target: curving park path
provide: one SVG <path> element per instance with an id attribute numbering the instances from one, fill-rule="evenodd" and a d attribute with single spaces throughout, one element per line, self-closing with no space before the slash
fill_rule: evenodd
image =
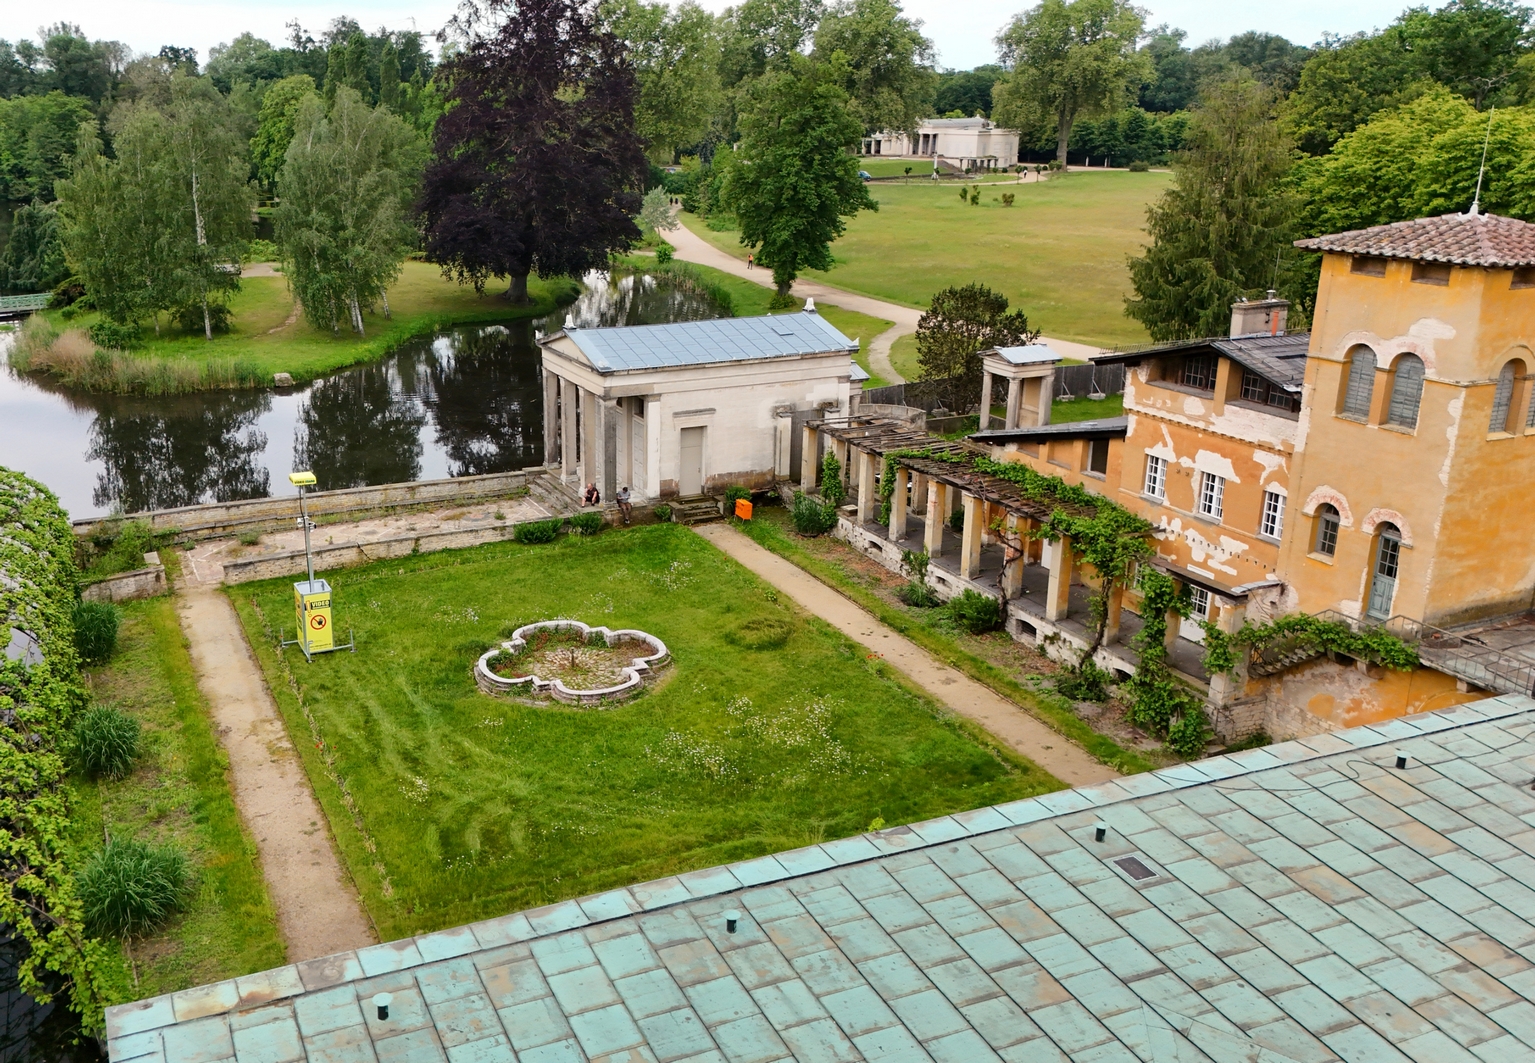
<path id="1" fill-rule="evenodd" d="M 889 357 L 892 345 L 899 337 L 916 331 L 923 311 L 800 277 L 792 286 L 793 295 L 803 298 L 811 298 L 848 310 L 866 314 L 893 322 L 893 326 L 869 341 L 868 352 L 871 370 L 891 383 L 901 383 L 906 380 L 894 369 Z M 748 269 L 744 260 L 721 250 L 694 233 L 679 219 L 678 228 L 665 233 L 667 241 L 675 247 L 675 258 L 717 269 L 768 287 L 773 287 L 771 271 L 764 268 Z M 1063 357 L 1085 360 L 1101 352 L 1098 347 L 1042 336 L 1040 342 L 1046 343 Z"/>

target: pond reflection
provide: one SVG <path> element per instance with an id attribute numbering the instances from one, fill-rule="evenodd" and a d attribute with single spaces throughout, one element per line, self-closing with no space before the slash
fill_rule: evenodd
<path id="1" fill-rule="evenodd" d="M 569 322 L 585 327 L 695 320 L 722 316 L 718 302 L 671 276 L 590 274 L 576 302 L 542 319 L 453 328 L 406 344 L 378 363 L 346 369 L 300 388 L 279 391 L 211 392 L 169 397 L 115 396 L 67 391 L 42 379 L 0 370 L 0 465 L 22 470 L 50 485 L 73 516 L 259 497 L 286 488 L 286 475 L 294 468 L 313 468 L 322 489 L 507 471 L 542 462 L 542 391 L 538 337 Z"/>

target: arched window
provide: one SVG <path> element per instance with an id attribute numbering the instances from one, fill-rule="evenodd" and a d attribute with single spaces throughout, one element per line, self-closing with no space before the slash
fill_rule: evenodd
<path id="1" fill-rule="evenodd" d="M 1420 359 L 1412 355 L 1400 355 L 1393 368 L 1393 381 L 1386 423 L 1408 428 L 1416 428 L 1423 387 L 1424 365 Z"/>
<path id="2" fill-rule="evenodd" d="M 1376 545 L 1373 557 L 1373 568 L 1367 610 L 1368 615 L 1377 619 L 1389 619 L 1398 577 L 1401 552 L 1401 537 L 1399 529 L 1393 524 L 1383 523 L 1377 527 Z"/>
<path id="3" fill-rule="evenodd" d="M 1517 430 L 1510 413 L 1517 408 L 1520 386 L 1525 377 L 1524 361 L 1518 358 L 1507 361 L 1500 371 L 1496 386 L 1489 426 L 1489 433 L 1512 433 Z"/>
<path id="4" fill-rule="evenodd" d="M 1325 503 L 1316 508 L 1313 552 L 1327 556 L 1335 556 L 1341 521 L 1339 512 L 1333 505 Z"/>
<path id="5" fill-rule="evenodd" d="M 1354 349 L 1350 355 L 1343 399 L 1340 410 L 1343 415 L 1362 420 L 1368 420 L 1372 398 L 1376 361 L 1374 351 L 1362 346 Z"/>

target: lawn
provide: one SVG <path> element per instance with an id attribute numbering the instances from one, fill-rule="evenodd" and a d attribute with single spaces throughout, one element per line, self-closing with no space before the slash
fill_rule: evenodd
<path id="1" fill-rule="evenodd" d="M 392 318 L 386 319 L 381 312 L 363 314 L 365 334 L 359 337 L 344 322 L 338 333 L 312 328 L 297 311 L 284 277 L 245 277 L 231 302 L 231 330 L 209 342 L 200 331 L 191 334 L 169 329 L 161 336 L 146 328 L 146 340 L 133 353 L 157 360 L 198 364 L 240 362 L 270 382 L 273 373 L 288 372 L 299 383 L 351 364 L 378 358 L 413 336 L 432 332 L 450 324 L 541 315 L 576 296 L 577 286 L 570 279 L 529 280 L 529 292 L 536 300 L 532 308 L 513 308 L 500 298 L 495 287 L 478 296 L 472 288 L 443 279 L 438 266 L 407 260 L 398 281 L 388 291 Z M 44 315 L 58 329 L 88 328 L 100 316 L 92 311 L 65 319 L 59 310 Z"/>
<path id="2" fill-rule="evenodd" d="M 1120 417 L 1123 413 L 1123 393 L 1105 396 L 1101 399 L 1079 397 L 1069 400 L 1057 400 L 1052 404 L 1051 423 L 1055 424 Z"/>
<path id="3" fill-rule="evenodd" d="M 108 835 L 159 844 L 174 843 L 188 853 L 196 874 L 193 889 L 181 912 L 156 933 L 114 955 L 119 967 L 106 973 L 122 1000 L 150 997 L 281 965 L 285 955 L 253 842 L 242 827 L 229 787 L 226 755 L 216 739 L 171 599 L 163 597 L 125 605 L 117 648 L 109 663 L 86 671 L 92 701 L 115 705 L 141 724 L 140 756 L 132 773 L 120 780 L 73 781 L 75 841 L 82 861 Z"/>
<path id="4" fill-rule="evenodd" d="M 910 167 L 910 177 L 915 178 L 919 177 L 930 180 L 933 167 L 931 159 L 889 158 L 870 156 L 859 157 L 859 168 L 875 178 L 900 177 L 906 176 L 906 169 Z"/>
<path id="5" fill-rule="evenodd" d="M 1060 783 L 908 687 L 875 657 L 793 605 L 684 527 L 664 523 L 540 546 L 502 544 L 381 563 L 334 574 L 338 624 L 355 630 L 359 650 L 305 662 L 293 650 L 275 653 L 273 631 L 290 623 L 292 590 L 285 580 L 243 586 L 230 591 L 366 905 L 385 940 L 627 884 L 859 833 L 882 821 L 894 825 L 1055 789 Z M 647 630 L 665 640 L 676 663 L 660 685 L 637 699 L 605 710 L 529 705 L 480 693 L 470 677 L 473 660 L 524 622 L 552 616 Z M 750 649 L 741 634 L 752 621 L 781 625 L 788 640 L 779 648 Z"/>
<path id="6" fill-rule="evenodd" d="M 979 281 L 1003 293 L 1050 337 L 1105 346 L 1146 341 L 1143 327 L 1123 315 L 1123 298 L 1130 289 L 1126 258 L 1144 246 L 1145 207 L 1171 182 L 1168 173 L 1073 173 L 1047 181 L 985 188 L 979 206 L 961 203 L 954 184 L 878 183 L 867 186 L 881 210 L 857 214 L 833 248 L 838 265 L 828 273 L 806 273 L 823 282 L 924 309 L 936 289 Z M 694 215 L 682 215 L 691 230 L 730 253 L 745 257 L 736 232 L 712 232 Z M 1003 190 L 1015 193 L 1015 205 L 1009 209 L 999 202 Z M 907 376 L 899 360 L 895 368 Z"/>

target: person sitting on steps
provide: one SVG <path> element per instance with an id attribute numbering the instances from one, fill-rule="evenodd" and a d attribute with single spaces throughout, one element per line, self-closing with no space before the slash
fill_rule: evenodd
<path id="1" fill-rule="evenodd" d="M 619 489 L 616 499 L 624 524 L 629 525 L 631 521 L 632 509 L 632 505 L 630 499 L 630 490 L 626 485 Z"/>
<path id="2" fill-rule="evenodd" d="M 600 493 L 596 487 L 594 482 L 589 482 L 585 490 L 582 504 L 585 506 L 601 506 L 601 498 Z"/>

